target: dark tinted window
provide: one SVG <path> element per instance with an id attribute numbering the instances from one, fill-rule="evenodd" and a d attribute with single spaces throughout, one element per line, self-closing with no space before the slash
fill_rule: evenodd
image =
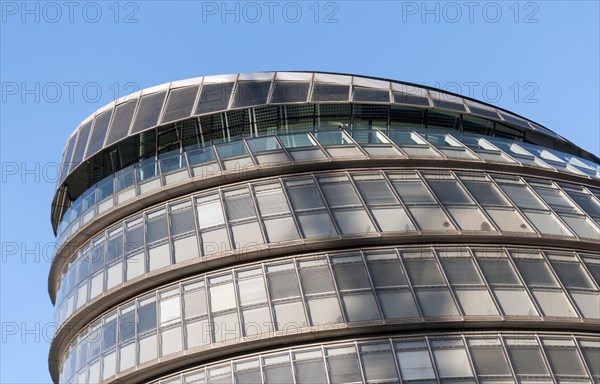
<path id="1" fill-rule="evenodd" d="M 233 107 L 244 107 L 253 105 L 264 104 L 266 103 L 271 82 L 265 82 L 254 81 L 250 82 L 239 82 L 237 88 Z"/>
<path id="2" fill-rule="evenodd" d="M 227 109 L 234 83 L 221 83 L 217 84 L 203 84 L 199 100 L 194 114 L 202 114 L 210 112 L 223 110 Z"/>
<path id="3" fill-rule="evenodd" d="M 166 92 L 161 92 L 142 97 L 140 103 L 133 127 L 132 132 L 133 133 L 139 132 L 147 128 L 157 125 L 158 120 L 162 107 L 165 98 Z"/>
<path id="4" fill-rule="evenodd" d="M 277 103 L 300 102 L 306 101 L 307 99 L 309 87 L 310 83 L 284 82 L 274 82 L 274 88 L 271 103 Z"/>
<path id="5" fill-rule="evenodd" d="M 128 133 L 138 100 L 136 99 L 119 105 L 116 109 L 115 114 L 107 139 L 107 145 L 112 144 L 121 139 L 125 137 Z"/>
<path id="6" fill-rule="evenodd" d="M 198 90 L 198 86 L 193 86 L 172 90 L 171 91 L 168 98 L 164 114 L 162 120 L 163 123 L 184 118 L 190 116 L 195 100 L 196 95 Z"/>

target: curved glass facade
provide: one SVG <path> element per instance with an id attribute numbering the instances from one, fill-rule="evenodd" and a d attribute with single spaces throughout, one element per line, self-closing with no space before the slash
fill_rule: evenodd
<path id="1" fill-rule="evenodd" d="M 62 274 L 57 297 L 57 320 L 59 324 L 87 303 L 105 292 L 132 280 L 138 280 L 148 273 L 171 267 L 175 264 L 223 256 L 235 252 L 247 253 L 272 246 L 282 247 L 314 239 L 402 234 L 440 233 L 501 235 L 578 237 L 584 240 L 597 239 L 600 234 L 597 204 L 589 191 L 584 195 L 592 204 L 580 206 L 568 195 L 583 188 L 574 185 L 554 183 L 542 180 L 476 173 L 442 172 L 432 172 L 340 172 L 271 179 L 261 182 L 238 184 L 230 187 L 194 195 L 156 206 L 127 219 L 99 234 L 81 248 Z"/>
<path id="2" fill-rule="evenodd" d="M 329 74 L 276 72 L 200 78 L 156 87 L 108 105 L 83 122 L 67 144 L 52 214 L 58 243 L 50 271 L 49 291 L 56 308 L 57 331 L 51 345 L 49 367 L 56 383 L 144 382 L 149 383 L 430 383 L 587 382 L 600 380 L 600 182 L 600 164 L 590 155 L 543 127 L 501 109 L 431 89 L 387 80 Z"/>
<path id="3" fill-rule="evenodd" d="M 72 347 L 76 356 L 83 356 L 77 363 L 78 370 L 87 370 L 89 366 L 103 361 L 103 379 L 143 363 L 190 349 L 205 347 L 217 348 L 230 342 L 243 343 L 280 334 L 288 335 L 304 333 L 303 328 L 331 331 L 357 325 L 378 327 L 383 324 L 419 325 L 428 322 L 525 321 L 529 324 L 554 321 L 581 322 L 600 325 L 599 289 L 591 271 L 599 267 L 598 261 L 587 255 L 535 249 L 439 247 L 427 249 L 425 245 L 413 248 L 360 249 L 326 254 L 317 254 L 239 266 L 196 277 L 149 292 L 104 314 L 81 333 Z M 100 335 L 92 346 L 86 339 L 93 333 Z M 73 367 L 69 366 L 67 378 L 76 373 Z"/>

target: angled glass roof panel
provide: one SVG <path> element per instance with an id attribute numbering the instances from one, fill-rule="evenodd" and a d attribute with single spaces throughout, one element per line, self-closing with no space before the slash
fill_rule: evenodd
<path id="1" fill-rule="evenodd" d="M 405 93 L 399 92 L 393 92 L 394 103 L 400 104 L 419 105 L 426 106 L 430 106 L 429 100 L 427 97 L 414 94 Z"/>
<path id="2" fill-rule="evenodd" d="M 132 129 L 132 134 L 135 133 L 140 132 L 146 129 L 157 125 L 164 101 L 166 95 L 166 91 L 148 95 L 141 98 L 140 103 Z"/>
<path id="3" fill-rule="evenodd" d="M 70 167 L 70 171 L 74 169 L 83 159 L 87 145 L 88 140 L 92 125 L 92 121 L 89 121 L 80 129 L 77 141 Z"/>
<path id="4" fill-rule="evenodd" d="M 207 83 L 205 82 L 202 87 L 200 96 L 194 114 L 203 114 L 227 109 L 231 95 L 234 86 L 234 82 L 222 83 Z"/>
<path id="5" fill-rule="evenodd" d="M 271 100 L 271 103 L 282 103 L 305 102 L 307 101 L 310 83 L 293 82 L 288 82 L 276 81 L 274 84 L 274 88 Z"/>
<path id="6" fill-rule="evenodd" d="M 527 122 L 510 114 L 500 112 L 501 116 L 505 119 L 505 121 L 530 129 L 532 129 L 531 128 Z"/>
<path id="7" fill-rule="evenodd" d="M 457 96 L 440 92 L 430 90 L 429 93 L 432 99 L 434 106 L 438 107 L 462 112 L 466 111 L 464 104 L 463 99 Z"/>
<path id="8" fill-rule="evenodd" d="M 199 86 L 197 85 L 183 88 L 172 89 L 169 94 L 161 123 L 164 123 L 184 118 L 191 115 L 197 93 Z"/>
<path id="9" fill-rule="evenodd" d="M 106 134 L 107 129 L 112 115 L 113 110 L 111 109 L 96 116 L 92 130 L 92 131 L 85 157 L 86 159 L 88 158 L 102 148 Z"/>
<path id="10" fill-rule="evenodd" d="M 499 120 L 499 116 L 494 110 L 481 108 L 475 106 L 469 105 L 469 110 L 470 108 L 471 113 L 481 116 Z"/>
<path id="11" fill-rule="evenodd" d="M 366 88 L 360 87 L 354 87 L 354 91 L 353 98 L 354 101 L 379 102 L 390 103 L 389 90 Z"/>
<path id="12" fill-rule="evenodd" d="M 341 101 L 348 101 L 349 97 L 350 85 L 343 85 L 327 83 L 314 83 L 314 86 L 312 100 L 320 102 Z"/>
<path id="13" fill-rule="evenodd" d="M 134 99 L 121 104 L 116 107 L 115 113 L 108 135 L 106 144 L 107 146 L 112 144 L 127 136 L 131 123 L 137 104 L 138 99 Z"/>
<path id="14" fill-rule="evenodd" d="M 434 106 L 441 108 L 447 109 L 464 112 L 466 107 L 462 104 L 457 103 L 449 101 L 437 99 L 433 99 L 433 102 Z"/>
<path id="15" fill-rule="evenodd" d="M 266 104 L 270 88 L 271 82 L 269 81 L 240 81 L 238 83 L 234 99 L 233 108 L 247 107 L 255 105 Z"/>
<path id="16" fill-rule="evenodd" d="M 61 169 L 60 178 L 60 183 L 62 183 L 68 172 L 66 171 L 68 171 L 73 153 L 74 145 L 77 138 L 77 135 L 73 135 L 69 140 L 66 148 L 65 157 L 64 157 Z"/>

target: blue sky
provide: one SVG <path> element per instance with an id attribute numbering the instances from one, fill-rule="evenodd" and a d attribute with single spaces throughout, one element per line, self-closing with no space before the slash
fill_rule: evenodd
<path id="1" fill-rule="evenodd" d="M 174 80 L 212 74 L 278 70 L 321 70 L 378 76 L 434 86 L 490 102 L 537 121 L 596 155 L 600 155 L 599 88 L 600 9 L 597 1 L 482 2 L 360 1 L 336 2 L 230 2 L 162 1 L 43 3 L 2 1 L 0 32 L 2 101 L 0 114 L 2 171 L 1 208 L 2 259 L 0 280 L 2 333 L 0 383 L 50 383 L 46 357 L 53 329 L 53 311 L 46 289 L 53 238 L 49 217 L 57 164 L 68 136 L 81 120 L 103 105 L 135 90 Z"/>

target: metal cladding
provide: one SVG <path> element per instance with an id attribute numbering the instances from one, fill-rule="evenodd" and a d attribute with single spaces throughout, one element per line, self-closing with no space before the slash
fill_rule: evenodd
<path id="1" fill-rule="evenodd" d="M 52 209 L 52 224 L 58 239 L 47 285 L 59 325 L 50 347 L 49 368 L 55 383 L 392 383 L 599 382 L 600 378 L 600 160 L 541 125 L 488 104 L 427 87 L 385 79 L 317 72 L 269 72 L 204 77 L 174 82 L 143 90 L 105 106 L 83 121 L 67 141 Z"/>

